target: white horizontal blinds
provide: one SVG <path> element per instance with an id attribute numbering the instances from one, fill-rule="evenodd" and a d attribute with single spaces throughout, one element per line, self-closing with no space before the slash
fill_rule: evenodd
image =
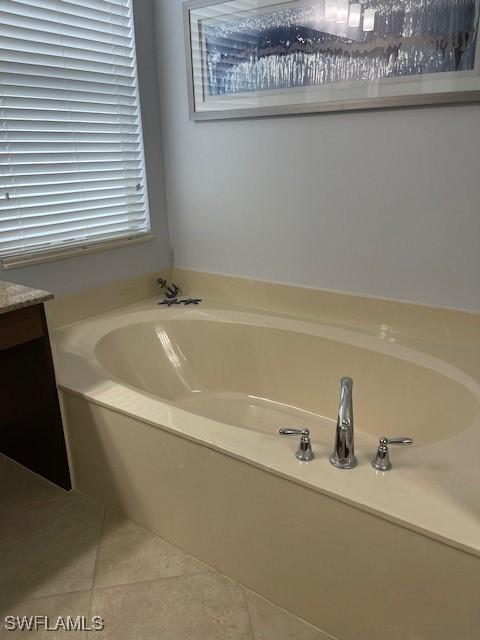
<path id="1" fill-rule="evenodd" d="M 7 263 L 10 256 L 35 256 L 39 252 L 120 238 L 135 237 L 150 231 L 146 187 L 141 122 L 137 85 L 132 0 L 30 0 L 0 0 L 0 254 Z"/>

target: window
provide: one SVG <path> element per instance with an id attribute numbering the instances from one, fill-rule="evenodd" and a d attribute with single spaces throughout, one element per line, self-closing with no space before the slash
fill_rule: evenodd
<path id="1" fill-rule="evenodd" d="M 78 252 L 96 250 L 100 247 L 136 241 L 150 237 L 150 228 L 137 78 L 132 0 L 0 0 L 0 257 L 6 268 Z"/>

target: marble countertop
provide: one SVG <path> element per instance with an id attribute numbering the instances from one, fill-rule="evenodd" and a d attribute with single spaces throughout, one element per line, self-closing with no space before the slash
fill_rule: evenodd
<path id="1" fill-rule="evenodd" d="M 49 292 L 12 283 L 0 281 L 0 314 L 2 314 L 21 308 L 30 306 L 44 302 L 53 298 L 53 294 Z"/>

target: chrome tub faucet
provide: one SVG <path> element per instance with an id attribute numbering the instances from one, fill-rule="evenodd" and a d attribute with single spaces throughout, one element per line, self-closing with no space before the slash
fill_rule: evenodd
<path id="1" fill-rule="evenodd" d="M 353 380 L 348 377 L 342 377 L 341 382 L 340 399 L 338 413 L 334 451 L 330 458 L 330 462 L 336 467 L 342 469 L 353 469 L 357 464 L 357 460 L 354 454 L 354 430 L 353 407 Z"/>
<path id="2" fill-rule="evenodd" d="M 330 457 L 331 464 L 340 469 L 351 469 L 357 466 L 357 459 L 354 453 L 354 429 L 353 406 L 353 380 L 348 377 L 343 377 L 340 382 L 341 387 L 337 421 L 334 451 Z M 380 439 L 377 452 L 372 462 L 372 466 L 378 471 L 384 472 L 389 471 L 392 467 L 389 454 L 389 445 L 413 445 L 413 439 L 409 437 L 400 437 L 388 438 L 384 437 Z M 314 458 L 310 438 L 310 432 L 307 428 L 295 429 L 286 427 L 279 429 L 279 434 L 283 436 L 301 436 L 298 448 L 295 454 L 296 458 L 303 462 L 309 462 Z"/>

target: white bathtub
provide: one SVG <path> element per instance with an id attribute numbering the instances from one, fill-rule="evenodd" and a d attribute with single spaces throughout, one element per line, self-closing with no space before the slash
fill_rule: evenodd
<path id="1" fill-rule="evenodd" d="M 153 300 L 55 331 L 54 335 L 57 377 L 64 394 L 74 472 L 79 488 L 127 512 L 130 516 L 311 621 L 342 637 L 363 640 L 354 630 L 329 622 L 327 609 L 320 620 L 304 594 L 300 603 L 279 586 L 270 585 L 277 577 L 249 573 L 231 559 L 227 551 L 212 550 L 207 543 L 192 540 L 182 529 L 202 525 L 200 505 L 191 502 L 197 484 L 210 487 L 212 464 L 222 469 L 226 487 L 235 478 L 247 487 L 249 480 L 241 474 L 261 470 L 260 478 L 275 477 L 294 485 L 296 492 L 307 489 L 305 507 L 313 494 L 335 499 L 337 510 L 344 502 L 411 532 L 448 544 L 451 552 L 468 551 L 460 557 L 480 556 L 479 489 L 480 468 L 474 457 L 480 454 L 480 385 L 472 376 L 443 359 L 395 341 L 338 327 L 204 303 L 201 307 L 163 308 Z M 344 471 L 333 468 L 328 459 L 333 447 L 340 377 L 353 377 L 357 469 Z M 391 448 L 392 472 L 376 472 L 370 465 L 380 436 L 413 436 L 415 447 Z M 315 459 L 308 464 L 295 459 L 296 439 L 281 438 L 277 433 L 280 426 L 310 427 Z M 398 624 L 390 629 L 390 638 L 443 638 L 445 606 L 435 625 L 418 635 L 405 635 L 405 628 Z M 285 482 L 270 487 L 271 499 L 288 502 Z M 216 490 L 201 492 L 196 501 L 221 501 Z M 298 505 L 289 506 L 308 522 L 310 515 L 303 513 L 302 497 Z M 468 622 L 463 636 L 455 626 L 456 640 L 470 640 Z M 233 494 L 240 505 L 246 498 L 234 482 Z M 169 503 L 168 485 L 156 490 L 157 483 L 170 484 L 176 501 Z M 204 535 L 219 544 L 211 528 Z M 367 625 L 368 640 L 378 637 Z M 278 527 L 272 526 L 270 537 L 278 536 Z M 445 568 L 451 561 L 441 556 Z M 217 522 L 218 530 L 229 525 Z M 387 606 L 386 619 L 393 619 Z M 270 500 L 263 510 L 273 508 Z"/>

